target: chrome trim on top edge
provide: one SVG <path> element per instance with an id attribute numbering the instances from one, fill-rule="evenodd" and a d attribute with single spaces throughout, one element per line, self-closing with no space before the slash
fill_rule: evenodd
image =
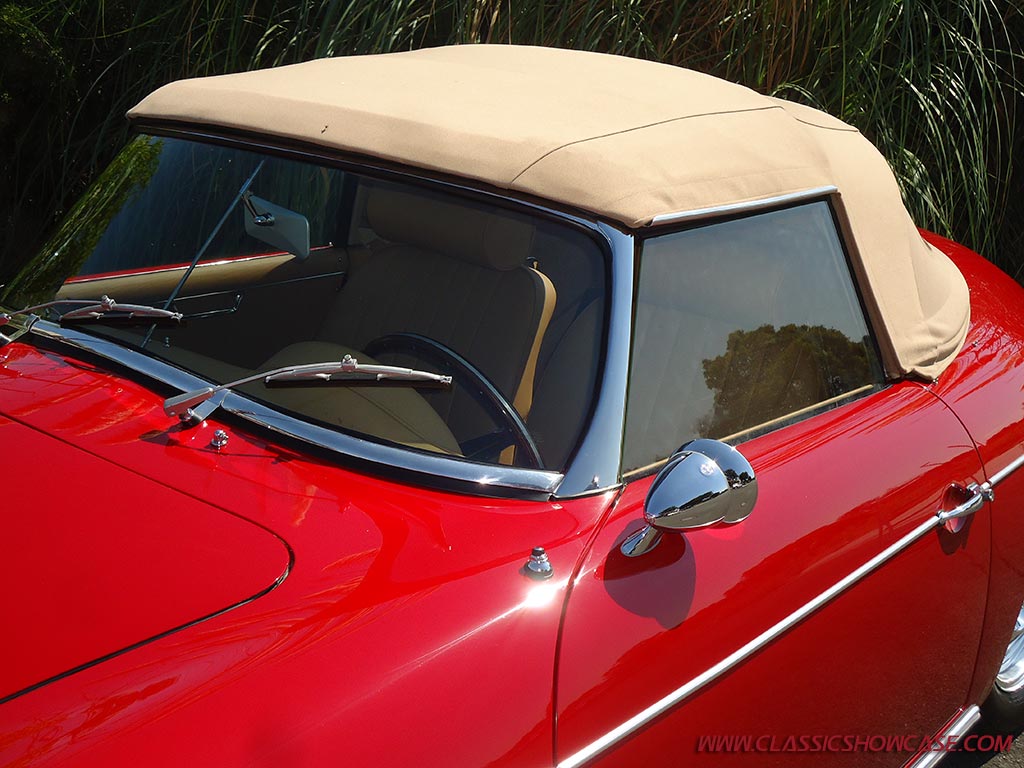
<path id="1" fill-rule="evenodd" d="M 981 717 L 980 708 L 976 705 L 972 705 L 962 712 L 946 730 L 936 737 L 944 741 L 950 737 L 962 738 Z M 914 762 L 910 763 L 907 768 L 929 768 L 939 763 L 948 753 L 944 751 L 935 750 L 922 753 Z"/>
<path id="2" fill-rule="evenodd" d="M 775 206 L 823 197 L 838 192 L 838 187 L 829 185 L 800 191 L 783 195 L 743 202 L 657 215 L 651 220 L 651 226 L 679 223 L 737 213 L 756 211 Z"/>
<path id="3" fill-rule="evenodd" d="M 236 416 L 279 434 L 302 441 L 347 457 L 401 470 L 467 484 L 466 492 L 476 491 L 485 495 L 490 487 L 550 495 L 562 480 L 563 475 L 556 472 L 486 465 L 379 444 L 312 424 L 272 409 L 235 392 L 229 392 L 220 407 Z M 208 381 L 113 341 L 62 327 L 52 322 L 36 319 L 28 328 L 33 334 L 61 342 L 112 361 L 173 387 L 186 391 L 208 386 Z"/>
<path id="4" fill-rule="evenodd" d="M 812 600 L 786 617 L 721 661 L 601 737 L 557 764 L 557 768 L 575 768 L 585 763 L 653 720 L 701 689 L 787 631 L 872 572 L 885 562 L 938 526 L 943 522 L 934 514 L 910 532 Z"/>

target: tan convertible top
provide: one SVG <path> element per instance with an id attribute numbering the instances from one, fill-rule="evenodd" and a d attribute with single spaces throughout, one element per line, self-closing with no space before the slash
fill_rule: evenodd
<path id="1" fill-rule="evenodd" d="M 958 353 L 968 329 L 969 299 L 965 280 L 946 257 L 923 241 L 906 211 L 892 173 L 880 154 L 853 128 L 817 110 L 762 96 L 744 87 L 681 68 L 611 55 L 543 48 L 481 45 L 448 47 L 393 54 L 325 59 L 273 69 L 175 82 L 158 89 L 128 113 L 139 122 L 165 120 L 241 130 L 352 152 L 465 178 L 582 209 L 632 228 L 642 228 L 659 215 L 753 201 L 829 186 L 839 188 L 834 201 L 845 229 L 868 307 L 880 332 L 888 373 L 936 377 Z"/>

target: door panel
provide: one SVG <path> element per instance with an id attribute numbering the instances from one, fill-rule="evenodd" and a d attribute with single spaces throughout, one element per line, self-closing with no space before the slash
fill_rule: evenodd
<path id="1" fill-rule="evenodd" d="M 759 497 L 751 517 L 740 524 L 666 535 L 655 550 L 637 558 L 624 558 L 617 547 L 642 524 L 642 505 L 651 476 L 628 486 L 595 543 L 574 585 L 567 610 L 557 681 L 557 759 L 561 762 L 711 668 L 917 528 L 942 507 L 949 484 L 983 480 L 976 450 L 956 417 L 924 387 L 904 382 L 848 405 L 738 446 L 758 473 Z M 700 735 L 932 735 L 965 701 L 980 636 L 989 561 L 988 508 L 966 520 L 958 534 L 934 529 L 788 631 L 592 761 L 597 765 L 678 764 L 722 759 L 722 755 L 695 752 Z M 900 765 L 910 754 L 859 752 L 829 754 L 829 760 L 844 765 Z M 763 753 L 757 764 L 816 763 L 822 754 Z"/>

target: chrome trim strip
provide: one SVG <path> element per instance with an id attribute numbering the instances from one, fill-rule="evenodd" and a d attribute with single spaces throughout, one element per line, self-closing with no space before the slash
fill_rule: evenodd
<path id="1" fill-rule="evenodd" d="M 207 381 L 171 365 L 124 346 L 121 342 L 92 335 L 73 329 L 62 327 L 56 323 L 34 317 L 26 324 L 26 330 L 45 339 L 54 340 L 93 354 L 135 370 L 144 375 L 174 387 L 187 390 L 209 385 Z"/>
<path id="2" fill-rule="evenodd" d="M 562 473 L 541 470 L 517 468 L 479 463 L 379 444 L 312 424 L 276 411 L 234 392 L 229 392 L 221 408 L 237 416 L 282 435 L 298 439 L 327 449 L 337 453 L 389 467 L 404 469 L 420 474 L 451 479 L 474 486 L 479 493 L 488 495 L 488 489 L 493 487 L 552 494 L 562 479 Z"/>
<path id="3" fill-rule="evenodd" d="M 597 401 L 586 433 L 555 495 L 561 499 L 603 491 L 619 485 L 632 327 L 632 296 L 634 281 L 634 238 L 605 224 L 599 224 L 598 228 L 607 239 L 611 250 L 611 290 L 608 332 L 602 376 L 597 389 Z"/>
<path id="4" fill-rule="evenodd" d="M 657 215 L 651 220 L 651 226 L 679 223 L 742 212 L 752 212 L 779 205 L 828 196 L 837 193 L 839 188 L 830 185 L 772 197 L 743 202 Z"/>
<path id="5" fill-rule="evenodd" d="M 1017 470 L 1024 466 L 1024 456 L 1023 454 L 1003 469 L 993 475 L 989 480 L 987 484 L 990 488 L 993 487 Z"/>
<path id="6" fill-rule="evenodd" d="M 435 478 L 452 480 L 467 486 L 463 491 L 494 495 L 492 489 L 505 489 L 549 496 L 562 480 L 562 473 L 483 464 L 376 443 L 312 424 L 272 409 L 235 392 L 229 392 L 220 407 L 239 417 L 279 434 L 306 442 L 350 458 Z M 186 392 L 208 386 L 210 382 L 167 363 L 113 341 L 66 328 L 45 320 L 36 319 L 29 328 L 32 333 L 61 342 L 128 367 L 146 376 Z"/>
<path id="7" fill-rule="evenodd" d="M 934 514 L 920 525 L 825 591 L 710 668 L 558 764 L 556 768 L 574 768 L 583 764 L 698 691 L 787 631 L 936 527 L 942 523 Z"/>
<path id="8" fill-rule="evenodd" d="M 976 705 L 972 705 L 961 713 L 947 729 L 936 737 L 944 741 L 950 737 L 956 736 L 959 741 L 968 732 L 981 717 L 980 708 Z M 937 750 L 923 752 L 914 762 L 909 764 L 906 768 L 930 768 L 945 758 L 948 752 Z"/>

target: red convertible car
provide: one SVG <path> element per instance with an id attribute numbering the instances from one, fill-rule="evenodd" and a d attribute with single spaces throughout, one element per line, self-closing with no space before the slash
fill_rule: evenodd
<path id="1" fill-rule="evenodd" d="M 0 319 L 0 450 L 4 495 L 0 762 L 36 766 L 674 766 L 729 761 L 753 765 L 930 766 L 970 730 L 983 708 L 1004 725 L 1024 720 L 1024 290 L 977 254 L 913 226 L 887 163 L 855 129 L 823 113 L 680 68 L 599 54 L 509 46 L 469 46 L 343 58 L 168 84 L 128 113 L 137 134 L 77 205 L 41 254 L 3 289 Z"/>

